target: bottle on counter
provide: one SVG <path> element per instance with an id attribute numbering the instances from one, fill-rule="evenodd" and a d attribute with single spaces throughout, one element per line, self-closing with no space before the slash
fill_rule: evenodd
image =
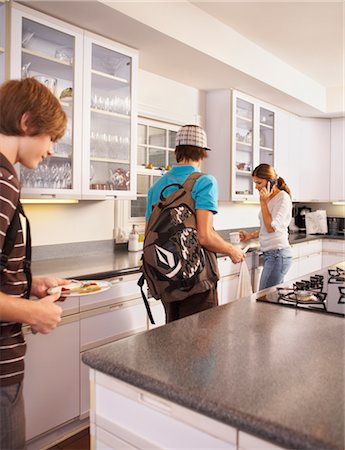
<path id="1" fill-rule="evenodd" d="M 137 230 L 137 225 L 133 224 L 132 227 L 132 229 L 129 235 L 128 246 L 128 251 L 133 252 L 139 251 L 140 250 L 139 239 L 139 234 Z"/>

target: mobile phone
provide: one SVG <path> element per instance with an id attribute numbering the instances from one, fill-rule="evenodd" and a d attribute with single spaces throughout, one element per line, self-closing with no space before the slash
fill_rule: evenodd
<path id="1" fill-rule="evenodd" d="M 267 191 L 270 192 L 271 192 L 272 186 L 270 181 L 268 181 L 266 187 Z"/>

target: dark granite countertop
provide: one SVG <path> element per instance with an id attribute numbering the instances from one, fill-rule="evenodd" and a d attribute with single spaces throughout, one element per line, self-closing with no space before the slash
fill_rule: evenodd
<path id="1" fill-rule="evenodd" d="M 100 250 L 88 253 L 87 244 L 84 244 L 85 250 L 78 255 L 79 247 L 76 251 L 76 255 L 69 255 L 57 257 L 50 257 L 50 259 L 40 258 L 35 258 L 32 264 L 33 274 L 37 276 L 44 276 L 48 275 L 66 278 L 102 279 L 115 277 L 139 271 L 140 264 L 141 252 L 127 252 L 127 245 L 122 245 L 116 246 L 113 252 L 113 246 L 109 243 L 105 242 L 106 245 L 99 245 Z M 291 234 L 289 238 L 291 245 L 317 239 L 344 239 L 344 235 L 319 235 Z M 229 231 L 219 231 L 223 238 L 227 239 Z M 252 250 L 255 250 L 255 240 Z M 49 251 L 54 254 L 54 248 Z"/>
<path id="2" fill-rule="evenodd" d="M 82 361 L 100 371 L 214 419 L 286 448 L 302 450 L 344 449 L 344 357 L 345 321 L 340 317 L 255 302 L 255 295 L 183 319 L 138 335 L 115 342 L 85 353 Z"/>

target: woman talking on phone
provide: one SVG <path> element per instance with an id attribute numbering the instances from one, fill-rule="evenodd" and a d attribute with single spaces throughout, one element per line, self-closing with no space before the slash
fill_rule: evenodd
<path id="1" fill-rule="evenodd" d="M 240 232 L 240 237 L 241 241 L 247 241 L 254 238 L 259 238 L 260 245 L 264 258 L 264 265 L 259 288 L 260 290 L 266 288 L 282 283 L 292 263 L 292 253 L 288 238 L 288 229 L 292 216 L 292 203 L 290 190 L 282 177 L 278 177 L 273 167 L 268 164 L 261 164 L 253 170 L 252 175 L 255 188 L 259 191 L 260 199 L 260 206 L 261 210 L 259 214 L 260 224 L 260 230 L 249 232 L 242 230 Z"/>

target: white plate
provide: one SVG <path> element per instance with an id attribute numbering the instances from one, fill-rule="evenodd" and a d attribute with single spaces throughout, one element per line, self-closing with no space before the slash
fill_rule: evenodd
<path id="1" fill-rule="evenodd" d="M 88 280 L 82 281 L 72 280 L 69 284 L 62 286 L 56 286 L 48 289 L 47 294 L 60 293 L 62 297 L 69 297 L 90 295 L 99 293 L 110 289 L 111 285 L 109 282 L 104 281 L 100 280 L 96 281 L 92 280 Z"/>

